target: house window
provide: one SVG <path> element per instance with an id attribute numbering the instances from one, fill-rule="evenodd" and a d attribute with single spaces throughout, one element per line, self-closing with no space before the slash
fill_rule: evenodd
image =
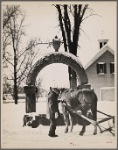
<path id="1" fill-rule="evenodd" d="M 106 74 L 106 63 L 104 62 L 98 62 L 97 65 L 97 74 L 104 75 L 102 74 Z"/>
<path id="2" fill-rule="evenodd" d="M 100 42 L 100 50 L 102 47 L 102 42 Z"/>
<path id="3" fill-rule="evenodd" d="M 106 43 L 108 42 L 104 42 L 104 45 L 108 44 Z"/>
<path id="4" fill-rule="evenodd" d="M 110 65 L 110 73 L 113 74 L 114 74 L 114 62 L 111 62 Z"/>

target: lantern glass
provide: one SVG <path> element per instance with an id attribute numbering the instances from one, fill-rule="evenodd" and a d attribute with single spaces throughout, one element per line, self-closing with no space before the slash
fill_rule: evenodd
<path id="1" fill-rule="evenodd" d="M 59 38 L 56 36 L 55 37 L 53 40 L 53 47 L 57 53 L 58 49 L 59 50 L 61 42 Z"/>

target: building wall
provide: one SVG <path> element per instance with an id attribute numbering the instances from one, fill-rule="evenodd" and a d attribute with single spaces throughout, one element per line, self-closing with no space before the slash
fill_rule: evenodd
<path id="1" fill-rule="evenodd" d="M 98 97 L 98 100 L 100 100 L 100 89 L 104 87 L 114 87 L 114 75 L 112 74 L 110 74 L 110 62 L 114 62 L 114 55 L 112 54 L 108 51 L 106 51 L 102 56 L 98 58 L 95 62 L 86 69 L 86 72 L 88 76 L 88 82 L 90 83 L 92 88 L 93 88 L 96 93 Z M 97 63 L 100 62 L 106 62 L 107 73 L 103 75 L 101 75 L 97 74 Z"/>
<path id="2" fill-rule="evenodd" d="M 105 88 L 101 88 L 100 91 L 100 97 L 101 101 L 114 101 L 115 99 L 115 93 L 114 95 L 115 91 L 115 87 L 103 87 Z"/>

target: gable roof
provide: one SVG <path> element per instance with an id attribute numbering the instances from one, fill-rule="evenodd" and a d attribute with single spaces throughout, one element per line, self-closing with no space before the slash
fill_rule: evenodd
<path id="1" fill-rule="evenodd" d="M 101 56 L 107 51 L 108 51 L 114 55 L 114 53 L 113 49 L 111 49 L 108 45 L 104 45 L 101 49 L 102 50 L 99 50 L 97 54 L 85 65 L 84 69 L 86 69 L 92 64 Z"/>

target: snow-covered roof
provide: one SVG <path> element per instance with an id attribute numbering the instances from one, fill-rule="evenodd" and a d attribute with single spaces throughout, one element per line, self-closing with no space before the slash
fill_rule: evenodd
<path id="1" fill-rule="evenodd" d="M 107 45 L 105 45 L 99 50 L 97 54 L 95 54 L 95 56 L 83 67 L 86 69 L 92 64 L 101 56 L 107 51 L 108 51 L 114 55 L 114 51 L 111 47 L 106 44 Z"/>

